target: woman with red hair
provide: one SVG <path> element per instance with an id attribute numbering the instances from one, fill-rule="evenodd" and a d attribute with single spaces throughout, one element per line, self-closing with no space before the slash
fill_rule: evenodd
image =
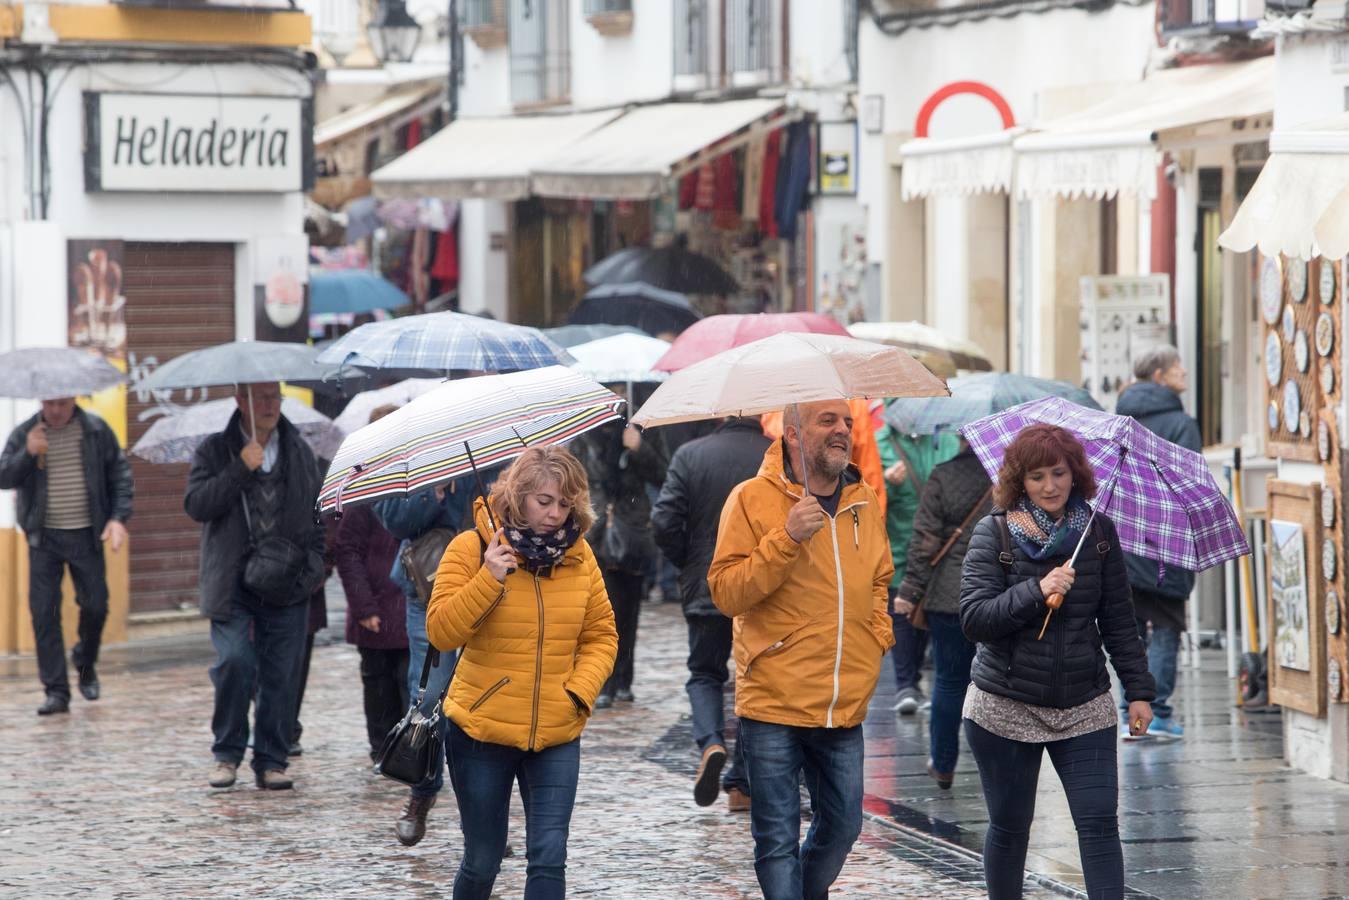
<path id="1" fill-rule="evenodd" d="M 1040 766 L 1045 750 L 1061 778 L 1077 830 L 1082 867 L 1089 898 L 1122 898 L 1124 886 L 1122 849 L 1118 829 L 1117 717 L 1103 647 L 1125 689 L 1131 732 L 1146 732 L 1156 689 L 1136 627 L 1124 558 L 1113 523 L 1101 512 L 1093 519 L 1088 501 L 1096 494 L 1095 479 L 1082 445 L 1068 430 L 1041 423 L 1023 429 L 1007 449 L 994 492 L 995 511 L 976 526 L 962 568 L 960 618 L 965 636 L 978 645 L 963 713 L 966 735 L 978 767 L 990 819 L 984 846 L 986 881 L 990 900 L 1020 898 Z M 1040 635 L 1054 595 L 1064 597 Z M 1068 563 L 1085 532 L 1075 566 Z"/>

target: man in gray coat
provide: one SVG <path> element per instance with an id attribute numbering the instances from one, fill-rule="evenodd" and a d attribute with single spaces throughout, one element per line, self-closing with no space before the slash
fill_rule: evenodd
<path id="1" fill-rule="evenodd" d="M 235 397 L 239 408 L 223 431 L 210 437 L 196 450 L 184 503 L 188 516 L 203 524 L 200 563 L 200 609 L 211 622 L 211 636 L 219 657 L 209 671 L 215 690 L 213 722 L 215 764 L 208 782 L 214 788 L 232 786 L 249 738 L 249 706 L 257 687 L 253 764 L 258 787 L 273 790 L 293 787 L 286 771 L 307 630 L 308 602 L 324 576 L 324 531 L 315 519 L 314 508 L 321 482 L 314 456 L 298 432 L 281 414 L 281 392 L 276 382 L 242 386 Z M 245 567 L 261 543 L 293 551 L 288 565 L 273 566 L 268 588 L 245 584 Z"/>

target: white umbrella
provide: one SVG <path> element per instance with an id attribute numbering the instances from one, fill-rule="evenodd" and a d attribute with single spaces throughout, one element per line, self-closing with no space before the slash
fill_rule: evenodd
<path id="1" fill-rule="evenodd" d="M 860 339 L 899 347 L 917 354 L 935 354 L 948 357 L 958 370 L 986 371 L 993 369 L 986 353 L 974 341 L 953 337 L 936 328 L 917 321 L 896 321 L 892 322 L 858 322 L 848 326 L 849 333 Z"/>
<path id="2" fill-rule="evenodd" d="M 0 386 L 0 397 L 46 400 L 89 395 L 125 382 L 127 378 L 100 355 L 83 349 L 63 347 L 18 348 L 0 355 L 0 371 L 5 374 Z"/>
<path id="3" fill-rule="evenodd" d="M 651 367 L 671 348 L 668 342 L 642 334 L 622 333 L 570 347 L 570 352 L 577 361 L 571 368 L 601 383 L 609 384 L 639 382 L 659 382 L 668 379 L 669 373 L 656 371 Z"/>
<path id="4" fill-rule="evenodd" d="M 370 415 L 374 410 L 387 405 L 403 406 L 420 396 L 445 383 L 445 379 L 435 378 L 409 379 L 381 388 L 361 392 L 352 397 L 343 410 L 333 421 L 344 434 L 350 434 L 369 424 Z"/>
<path id="5" fill-rule="evenodd" d="M 233 397 L 193 405 L 180 412 L 159 418 L 131 449 L 131 453 L 149 462 L 158 464 L 191 462 L 198 447 L 211 435 L 224 431 L 237 406 Z M 282 402 L 281 413 L 299 432 L 318 458 L 329 460 L 337 450 L 344 435 L 332 420 L 310 407 L 288 396 Z"/>

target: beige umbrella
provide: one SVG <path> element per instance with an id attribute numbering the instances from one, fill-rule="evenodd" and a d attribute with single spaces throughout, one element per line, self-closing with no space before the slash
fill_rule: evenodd
<path id="1" fill-rule="evenodd" d="M 719 353 L 671 375 L 632 418 L 632 424 L 648 427 L 727 416 L 751 416 L 779 410 L 790 404 L 829 400 L 948 396 L 946 385 L 903 350 L 844 336 L 809 333 L 781 333 Z"/>

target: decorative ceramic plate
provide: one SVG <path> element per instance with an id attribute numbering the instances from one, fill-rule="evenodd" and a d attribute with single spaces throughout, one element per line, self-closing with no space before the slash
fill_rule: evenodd
<path id="1" fill-rule="evenodd" d="M 1334 347 L 1334 322 L 1332 316 L 1327 312 L 1322 312 L 1318 317 L 1315 329 L 1315 344 L 1318 354 L 1323 357 L 1328 357 Z"/>
<path id="2" fill-rule="evenodd" d="M 1267 414 L 1268 424 L 1270 432 L 1276 432 L 1279 430 L 1280 414 L 1277 401 L 1272 398 L 1269 402 Z"/>
<path id="3" fill-rule="evenodd" d="M 1339 598 L 1337 592 L 1332 588 L 1327 590 L 1326 599 L 1326 624 L 1330 635 L 1337 635 L 1341 627 L 1341 612 Z"/>
<path id="4" fill-rule="evenodd" d="M 1320 384 L 1323 391 L 1326 395 L 1330 395 L 1334 393 L 1335 387 L 1335 374 L 1333 364 L 1328 360 L 1324 360 L 1320 366 Z"/>
<path id="5" fill-rule="evenodd" d="M 1286 259 L 1285 265 L 1290 297 L 1295 303 L 1304 303 L 1307 298 L 1307 262 L 1299 258 Z"/>
<path id="6" fill-rule="evenodd" d="M 1320 302 L 1324 305 L 1332 305 L 1335 299 L 1336 291 L 1336 279 L 1335 270 L 1336 262 L 1323 258 L 1319 267 L 1319 289 L 1318 294 Z"/>
<path id="7" fill-rule="evenodd" d="M 1260 297 L 1262 314 L 1266 322 L 1271 325 L 1278 323 L 1283 302 L 1279 261 L 1275 258 L 1266 258 L 1262 267 L 1260 283 Z"/>
<path id="8" fill-rule="evenodd" d="M 1277 332 L 1271 330 L 1267 337 L 1265 348 L 1265 362 L 1267 379 L 1271 387 L 1277 388 L 1281 380 L 1283 367 L 1282 348 L 1282 343 Z"/>
<path id="9" fill-rule="evenodd" d="M 1336 544 L 1333 538 L 1328 537 L 1323 540 L 1322 551 L 1322 561 L 1323 575 L 1327 581 L 1333 581 L 1335 577 L 1337 569 L 1337 561 Z"/>
<path id="10" fill-rule="evenodd" d="M 1286 429 L 1295 434 L 1299 431 L 1299 415 L 1301 411 L 1301 401 L 1298 386 L 1294 381 L 1290 380 L 1285 383 L 1283 391 L 1283 419 Z"/>
<path id="11" fill-rule="evenodd" d="M 1297 370 L 1301 373 L 1305 373 L 1309 370 L 1310 360 L 1310 352 L 1308 339 L 1305 330 L 1298 329 L 1295 334 L 1293 343 L 1294 347 L 1294 353 Z"/>
<path id="12" fill-rule="evenodd" d="M 1318 421 L 1317 435 L 1318 451 L 1321 462 L 1329 461 L 1331 453 L 1331 441 L 1329 425 L 1325 420 Z"/>
<path id="13" fill-rule="evenodd" d="M 1327 683 L 1329 698 L 1333 700 L 1339 700 L 1342 683 L 1342 675 L 1338 658 L 1331 657 L 1328 661 Z"/>
<path id="14" fill-rule="evenodd" d="M 1312 429 L 1310 413 L 1306 410 L 1302 410 L 1299 417 L 1299 424 L 1298 433 L 1305 439 L 1311 440 L 1312 435 Z"/>
<path id="15" fill-rule="evenodd" d="M 1321 497 L 1321 514 L 1323 527 L 1327 529 L 1334 528 L 1336 517 L 1335 493 L 1328 485 L 1322 488 Z"/>
<path id="16" fill-rule="evenodd" d="M 1285 306 L 1282 319 L 1282 332 L 1284 340 L 1289 343 L 1293 341 L 1296 330 L 1296 322 L 1294 312 L 1292 306 Z"/>

